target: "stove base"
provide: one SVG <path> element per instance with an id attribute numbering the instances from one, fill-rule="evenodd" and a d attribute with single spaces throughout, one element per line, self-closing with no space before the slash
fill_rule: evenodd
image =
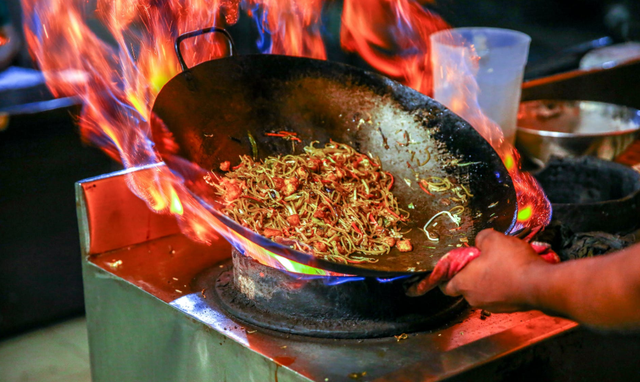
<path id="1" fill-rule="evenodd" d="M 438 290 L 433 290 L 424 296 L 416 298 L 405 297 L 401 280 L 384 283 L 374 279 L 351 281 L 336 285 L 326 285 L 323 279 L 300 280 L 293 276 L 261 265 L 241 255 L 240 262 L 251 263 L 250 267 L 239 265 L 237 259 L 238 254 L 234 254 L 234 267 L 229 264 L 223 268 L 215 268 L 207 277 L 210 286 L 215 279 L 215 287 L 212 296 L 227 313 L 247 323 L 282 333 L 326 338 L 349 339 L 388 337 L 405 333 L 433 330 L 444 326 L 469 307 L 463 299 L 447 297 Z M 238 286 L 238 275 L 233 274 L 241 268 L 241 281 L 251 277 L 250 297 L 246 294 L 248 286 Z M 273 277 L 280 279 L 275 282 L 279 287 L 274 288 Z M 264 284 L 270 284 L 271 288 L 267 289 Z"/>
<path id="2" fill-rule="evenodd" d="M 467 310 L 447 326 L 436 331 L 411 334 L 403 341 L 392 337 L 373 339 L 325 339 L 282 334 L 243 323 L 227 314 L 216 302 L 215 281 L 227 263 L 231 249 L 227 242 L 215 241 L 208 245 L 194 243 L 181 234 L 174 218 L 154 213 L 127 188 L 125 172 L 84 181 L 77 185 L 83 274 L 93 382 L 179 381 L 278 382 L 353 381 L 353 376 L 366 374 L 362 381 L 442 381 L 457 377 L 461 380 L 527 380 L 544 372 L 553 373 L 560 367 L 571 372 L 556 378 L 549 374 L 536 380 L 564 381 L 583 380 L 611 380 L 620 375 L 621 366 L 630 365 L 637 374 L 637 346 L 608 346 L 599 340 L 566 344 L 563 340 L 577 324 L 564 319 L 546 316 L 539 312 L 494 314 L 484 320 L 479 311 Z M 475 371 L 480 365 L 487 365 L 489 378 L 477 378 Z M 635 362 L 620 364 L 618 351 L 631 358 Z M 604 349 L 606 354 L 584 354 L 584 350 Z M 153 174 L 155 166 L 137 170 Z"/>

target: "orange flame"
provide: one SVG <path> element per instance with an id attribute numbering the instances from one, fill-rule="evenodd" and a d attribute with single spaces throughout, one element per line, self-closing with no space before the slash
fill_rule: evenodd
<path id="1" fill-rule="evenodd" d="M 158 147 L 170 148 L 171 143 L 151 142 L 150 108 L 163 85 L 180 71 L 173 47 L 175 38 L 182 33 L 214 25 L 233 25 L 239 18 L 240 0 L 98 0 L 94 9 L 87 0 L 22 0 L 25 17 L 25 34 L 30 49 L 39 64 L 54 95 L 79 97 L 84 105 L 79 123 L 83 138 L 100 146 L 109 155 L 129 168 L 161 163 Z M 341 43 L 344 49 L 359 53 L 376 69 L 427 94 L 431 92 L 432 80 L 428 50 L 430 33 L 448 27 L 438 16 L 425 10 L 418 2 L 410 0 L 345 0 L 342 21 Z M 301 273 L 328 275 L 336 274 L 293 262 L 269 252 L 233 232 L 215 218 L 187 188 L 183 180 L 164 166 L 154 166 L 154 171 L 132 172 L 127 175 L 128 186 L 156 212 L 174 214 L 185 234 L 197 241 L 210 242 L 220 234 L 239 248 L 244 248 L 263 264 Z M 258 28 L 263 34 L 260 48 L 265 52 L 325 59 L 326 53 L 321 34 L 323 0 L 245 0 L 241 7 L 258 23 Z M 189 67 L 224 55 L 224 49 L 208 35 L 183 41 L 182 52 Z M 97 17 L 111 34 L 114 44 L 107 43 L 96 36 L 87 21 Z M 509 152 L 513 163 L 517 163 L 517 152 L 504 150 L 503 160 Z M 524 198 L 522 204 L 537 207 L 538 200 Z M 527 185 L 525 175 L 521 184 Z"/>
<path id="2" fill-rule="evenodd" d="M 323 4 L 323 0 L 300 0 L 294 1 L 272 0 L 249 0 L 243 5 L 247 10 L 248 15 L 252 17 L 258 22 L 262 37 L 267 33 L 272 41 L 271 44 L 267 44 L 261 49 L 263 53 L 283 54 L 293 56 L 300 56 L 318 59 L 326 59 L 326 54 L 320 31 L 320 18 Z"/>
<path id="3" fill-rule="evenodd" d="M 447 58 L 447 70 L 435 74 L 440 80 L 455 88 L 454 95 L 447 106 L 452 111 L 466 120 L 490 143 L 502 160 L 513 181 L 516 190 L 518 211 L 516 222 L 513 231 L 528 227 L 530 228 L 547 225 L 551 218 L 551 205 L 539 184 L 532 175 L 521 170 L 520 156 L 515 147 L 506 140 L 499 125 L 486 116 L 482 111 L 478 103 L 479 88 L 474 75 L 480 58 L 472 48 L 461 48 L 449 51 L 452 56 Z M 456 78 L 447 78 L 449 76 Z"/>
<path id="4" fill-rule="evenodd" d="M 384 74 L 428 95 L 432 93 L 432 75 L 429 54 L 430 41 L 428 36 L 437 31 L 449 28 L 448 24 L 437 15 L 427 10 L 416 1 L 406 0 L 372 0 L 368 1 L 354 0 L 345 0 L 342 17 L 341 44 L 345 50 L 358 53 L 373 67 Z"/>
<path id="5" fill-rule="evenodd" d="M 179 72 L 179 65 L 172 46 L 177 35 L 218 23 L 219 14 L 224 13 L 226 23 L 233 24 L 238 19 L 239 0 L 201 0 L 162 2 L 151 0 L 98 0 L 95 13 L 87 11 L 85 0 L 23 0 L 26 39 L 46 78 L 48 86 L 55 96 L 78 96 L 84 105 L 80 119 L 80 127 L 83 138 L 98 145 L 111 157 L 122 162 L 127 169 L 162 162 L 151 139 L 150 107 L 164 84 Z M 246 249 L 265 264 L 294 272 L 323 275 L 338 275 L 292 262 L 263 249 L 231 231 L 213 216 L 185 187 L 183 180 L 163 166 L 155 166 L 154 171 L 129 173 L 126 178 L 130 188 L 156 212 L 174 214 L 185 234 L 197 241 L 209 242 L 221 234 L 237 247 Z M 282 2 L 256 1 L 250 4 L 272 8 L 271 16 L 265 21 L 274 35 L 273 53 L 278 53 L 325 58 L 324 46 L 318 31 L 309 34 L 309 27 L 318 22 L 322 3 L 318 1 Z M 189 66 L 220 57 L 225 51 L 205 37 L 197 37 L 183 42 L 182 52 Z M 112 36 L 117 46 L 113 47 L 96 36 L 86 23 L 92 14 L 98 16 Z M 284 28 L 279 20 L 286 20 Z"/>

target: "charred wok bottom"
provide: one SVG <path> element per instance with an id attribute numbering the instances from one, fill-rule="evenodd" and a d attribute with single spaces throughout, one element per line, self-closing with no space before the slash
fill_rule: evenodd
<path id="1" fill-rule="evenodd" d="M 374 278 L 359 278 L 354 281 L 338 283 L 335 278 L 305 276 L 306 280 L 261 264 L 233 250 L 233 268 L 220 271 L 216 278 L 214 299 L 230 314 L 250 324 L 286 333 L 329 338 L 373 338 L 434 329 L 450 321 L 467 307 L 463 299 L 447 297 L 437 289 L 415 299 L 405 296 L 402 279 L 382 282 Z"/>

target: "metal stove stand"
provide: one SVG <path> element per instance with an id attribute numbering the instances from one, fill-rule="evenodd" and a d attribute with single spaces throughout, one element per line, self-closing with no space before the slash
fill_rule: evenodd
<path id="1" fill-rule="evenodd" d="M 284 334 L 250 326 L 227 316 L 221 308 L 212 303 L 206 284 L 199 283 L 203 275 L 227 261 L 231 253 L 229 245 L 221 240 L 209 246 L 192 242 L 181 234 L 173 218 L 154 214 L 128 190 L 123 172 L 79 182 L 76 186 L 83 258 L 82 262 L 93 381 L 191 381 L 261 382 L 324 381 L 408 381 L 475 380 L 579 380 L 573 378 L 611 376 L 612 371 L 620 374 L 621 358 L 605 357 L 596 350 L 611 341 L 577 328 L 577 323 L 536 312 L 492 315 L 483 319 L 479 311 L 468 311 L 454 321 L 433 331 L 375 339 L 323 339 Z M 634 360 L 640 349 L 638 342 L 613 341 L 611 346 Z M 600 371 L 603 361 L 618 367 Z M 132 171 L 155 171 L 153 166 Z"/>

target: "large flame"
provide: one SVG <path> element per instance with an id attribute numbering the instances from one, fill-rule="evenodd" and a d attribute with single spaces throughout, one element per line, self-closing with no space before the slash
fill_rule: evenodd
<path id="1" fill-rule="evenodd" d="M 262 53 L 268 53 L 307 57 L 318 59 L 326 59 L 326 52 L 320 31 L 321 25 L 320 17 L 322 12 L 323 0 L 297 0 L 293 1 L 273 0 L 248 0 L 242 4 L 249 16 L 253 17 L 260 32 L 260 39 L 258 47 Z"/>
<path id="2" fill-rule="evenodd" d="M 433 82 L 429 52 L 430 41 L 429 37 L 432 33 L 449 28 L 448 24 L 437 15 L 425 9 L 419 2 L 410 0 L 397 0 L 393 1 L 377 0 L 373 1 L 345 0 L 342 17 L 341 44 L 345 50 L 356 52 L 377 70 L 427 95 L 431 95 Z"/>
<path id="3" fill-rule="evenodd" d="M 513 181 L 516 189 L 518 212 L 515 226 L 511 231 L 517 231 L 526 227 L 545 227 L 551 219 L 551 205 L 540 186 L 530 173 L 521 170 L 520 156 L 515 147 L 506 140 L 499 125 L 489 118 L 483 113 L 479 104 L 478 97 L 480 91 L 474 75 L 477 71 L 480 58 L 473 47 L 461 44 L 458 48 L 438 53 L 452 55 L 445 58 L 447 69 L 434 74 L 439 80 L 456 89 L 450 93 L 454 95 L 448 102 L 446 106 L 471 124 L 492 146 L 501 158 Z M 449 36 L 449 32 L 442 32 Z M 455 39 L 451 38 L 452 44 Z M 456 78 L 447 78 L 449 76 Z"/>
<path id="4" fill-rule="evenodd" d="M 83 100 L 80 128 L 83 138 L 99 146 L 109 155 L 129 168 L 161 162 L 157 149 L 165 143 L 151 141 L 150 108 L 162 86 L 180 71 L 173 48 L 175 38 L 183 33 L 213 25 L 227 26 L 236 23 L 242 8 L 256 23 L 261 35 L 257 45 L 263 53 L 275 53 L 325 59 L 326 53 L 321 34 L 323 0 L 217 0 L 97 0 L 97 3 L 85 0 L 22 0 L 25 17 L 25 32 L 28 45 L 44 73 L 49 87 L 55 96 L 76 96 Z M 376 69 L 426 94 L 431 93 L 432 79 L 428 53 L 430 33 L 447 27 L 445 22 L 413 0 L 345 0 L 342 21 L 341 43 L 344 49 L 358 53 Z M 298 273 L 325 275 L 335 274 L 293 262 L 269 252 L 241 237 L 219 222 L 188 189 L 184 180 L 163 166 L 154 166 L 154 171 L 131 172 L 128 178 L 130 188 L 156 212 L 175 214 L 184 233 L 195 240 L 209 242 L 221 235 L 265 264 Z M 518 157 L 514 149 L 492 135 L 497 128 L 484 123 L 480 113 L 475 121 L 472 113 L 466 116 L 500 152 L 518 187 L 520 211 L 539 208 L 541 192 L 529 178 L 518 171 Z M 188 66 L 223 56 L 225 47 L 209 35 L 183 41 L 182 50 Z M 113 41 L 109 43 L 99 39 L 90 26 L 98 19 L 110 33 Z M 193 171 L 202 171 L 192 164 L 185 164 L 193 167 Z M 521 223 L 527 225 L 528 218 Z"/>

